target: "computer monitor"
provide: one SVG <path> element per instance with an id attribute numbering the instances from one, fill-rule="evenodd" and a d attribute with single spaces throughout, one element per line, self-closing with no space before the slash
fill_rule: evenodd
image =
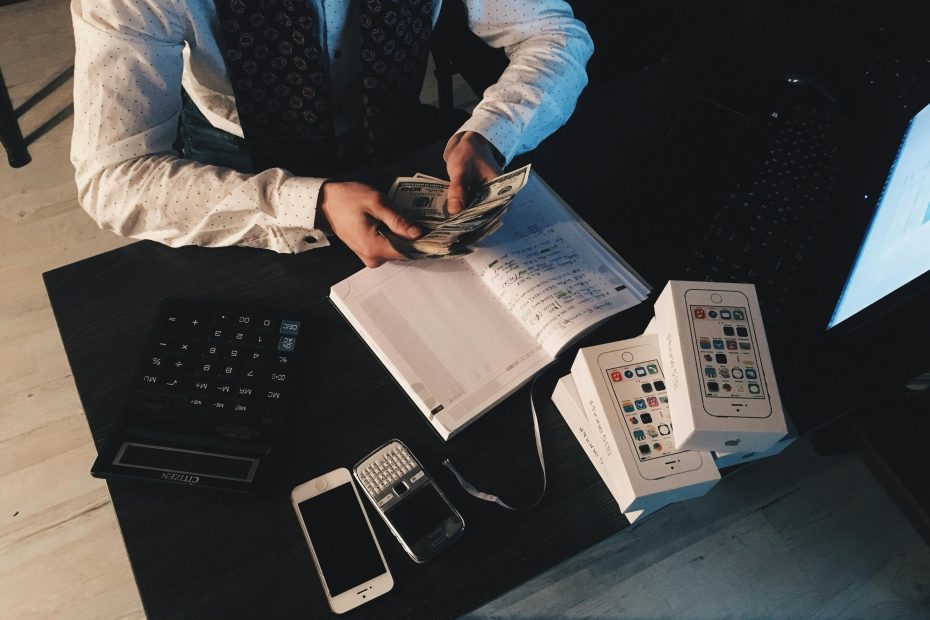
<path id="1" fill-rule="evenodd" d="M 884 306 L 897 297 L 895 293 L 926 279 L 921 277 L 930 272 L 930 104 L 911 119 L 879 199 L 872 219 L 853 266 L 828 325 L 829 330 L 854 317 L 862 316 L 866 310 Z"/>

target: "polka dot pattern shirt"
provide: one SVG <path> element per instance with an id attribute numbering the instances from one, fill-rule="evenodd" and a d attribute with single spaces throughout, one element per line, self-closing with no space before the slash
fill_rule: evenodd
<path id="1" fill-rule="evenodd" d="M 253 175 L 180 158 L 171 146 L 176 137 L 182 86 L 213 126 L 241 137 L 234 97 L 216 37 L 218 22 L 212 0 L 71 0 L 75 38 L 75 122 L 71 153 L 81 205 L 103 227 L 125 236 L 154 240 L 174 247 L 193 244 L 207 246 L 243 245 L 293 253 L 329 244 L 319 226 L 317 204 L 323 179 L 295 176 L 278 167 Z M 585 66 L 593 50 L 591 38 L 563 0 L 466 0 L 470 28 L 491 46 L 504 48 L 511 62 L 497 83 L 488 89 L 469 120 L 459 130 L 483 134 L 508 160 L 533 147 L 567 120 L 586 81 Z M 309 0 L 322 19 L 321 37 L 331 65 L 334 100 L 343 92 L 357 92 L 358 63 L 347 62 L 348 54 L 342 52 L 347 36 L 350 0 Z M 335 118 L 337 128 L 355 123 L 353 118 Z M 434 0 L 434 21 L 441 1 Z M 343 109 L 357 113 L 358 106 L 350 105 Z"/>

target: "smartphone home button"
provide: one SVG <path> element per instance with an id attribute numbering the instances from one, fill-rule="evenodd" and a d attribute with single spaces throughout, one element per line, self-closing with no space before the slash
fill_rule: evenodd
<path id="1" fill-rule="evenodd" d="M 634 357 L 632 353 L 628 352 L 623 352 L 621 356 L 623 360 L 624 361 L 628 362 L 632 361 Z"/>
<path id="2" fill-rule="evenodd" d="M 711 301 L 715 303 L 721 303 L 723 298 L 722 297 L 719 293 L 713 293 L 711 296 Z"/>
<path id="3" fill-rule="evenodd" d="M 321 491 L 326 489 L 329 485 L 328 481 L 324 479 L 322 479 L 317 481 L 316 485 L 317 489 Z"/>

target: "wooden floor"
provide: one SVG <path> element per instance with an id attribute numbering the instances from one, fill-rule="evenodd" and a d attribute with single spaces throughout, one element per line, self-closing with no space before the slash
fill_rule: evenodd
<path id="1" fill-rule="evenodd" d="M 768 617 L 853 617 L 886 618 L 930 617 L 930 553 L 856 456 L 819 458 L 803 440 L 784 455 L 746 469 L 723 481 L 706 498 L 670 507 L 639 526 L 607 540 L 474 613 L 474 617 Z M 29 146 L 34 162 L 16 171 L 0 160 L 0 618 L 119 618 L 144 616 L 105 485 L 87 474 L 95 454 L 41 280 L 41 272 L 127 243 L 99 230 L 77 205 L 68 155 L 71 122 L 69 118 Z M 0 8 L 0 63 L 17 106 L 70 66 L 73 52 L 67 0 L 33 0 Z M 70 103 L 70 81 L 21 118 L 24 133 L 30 133 Z"/>

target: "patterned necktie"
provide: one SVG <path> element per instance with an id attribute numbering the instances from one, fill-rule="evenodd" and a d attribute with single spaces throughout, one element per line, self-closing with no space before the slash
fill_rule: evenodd
<path id="1" fill-rule="evenodd" d="M 419 108 L 419 96 L 424 79 L 432 30 L 432 0 L 361 0 L 362 108 L 364 112 L 363 124 L 366 130 L 365 154 L 375 160 L 382 159 L 390 152 L 408 147 L 415 143 L 418 134 L 417 119 Z"/>
<path id="2" fill-rule="evenodd" d="M 240 123 L 251 153 L 255 172 L 279 165 L 298 175 L 331 176 L 338 168 L 330 104 L 330 90 L 325 54 L 321 46 L 319 20 L 305 0 L 215 0 L 224 41 L 224 56 L 235 94 Z M 374 160 L 415 142 L 419 93 L 424 79 L 432 25 L 432 0 L 359 0 L 362 80 L 362 122 L 365 129 L 364 152 Z"/>

